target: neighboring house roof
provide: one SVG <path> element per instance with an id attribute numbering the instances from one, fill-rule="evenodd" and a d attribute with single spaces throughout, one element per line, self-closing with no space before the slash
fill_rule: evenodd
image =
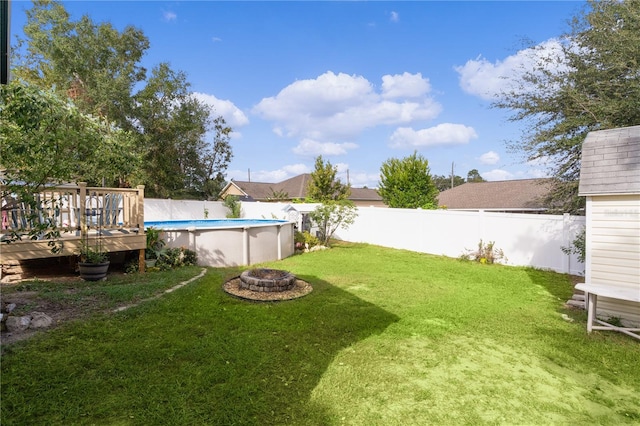
<path id="1" fill-rule="evenodd" d="M 381 197 L 376 189 L 364 188 L 355 188 L 351 187 L 351 194 L 349 199 L 353 201 L 382 201 L 382 197 Z"/>
<path id="2" fill-rule="evenodd" d="M 221 194 L 227 194 L 232 186 L 245 196 L 257 201 L 272 201 L 277 199 L 276 195 L 281 196 L 286 195 L 285 199 L 289 200 L 294 199 L 304 199 L 307 195 L 307 187 L 311 178 L 311 174 L 302 174 L 278 183 L 270 183 L 239 181 L 233 180 L 226 185 Z M 375 189 L 361 188 L 351 188 L 351 196 L 348 198 L 353 201 L 381 201 L 382 199 Z"/>
<path id="3" fill-rule="evenodd" d="M 629 127 L 589 132 L 582 146 L 581 170 L 580 174 L 579 195 L 606 194 L 640 194 L 640 126 Z"/>
<path id="4" fill-rule="evenodd" d="M 517 180 L 482 182 L 469 182 L 441 192 L 438 197 L 438 204 L 449 209 L 474 210 L 519 211 L 542 211 L 548 209 L 543 200 L 550 190 L 550 179 L 526 179 Z"/>

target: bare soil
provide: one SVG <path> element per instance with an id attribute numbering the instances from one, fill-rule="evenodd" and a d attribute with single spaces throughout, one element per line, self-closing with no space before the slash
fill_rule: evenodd
<path id="1" fill-rule="evenodd" d="M 29 282 L 39 281 L 52 282 L 63 284 L 68 284 L 68 289 L 62 291 L 69 296 L 78 292 L 77 284 L 83 281 L 74 270 L 74 265 L 62 262 L 41 262 L 31 264 L 23 262 L 22 267 L 21 280 L 0 284 L 0 305 L 3 312 L 8 304 L 17 305 L 11 314 L 16 316 L 28 315 L 33 312 L 42 312 L 53 319 L 52 328 L 65 322 L 85 318 L 104 309 L 103 305 L 99 299 L 84 296 L 81 300 L 76 300 L 72 303 L 66 303 L 62 301 L 53 301 L 42 296 L 42 292 L 30 290 Z M 36 330 L 30 329 L 20 332 L 8 332 L 3 328 L 0 334 L 0 343 L 2 347 L 17 341 L 26 339 L 47 330 Z M 109 272 L 111 276 L 124 273 L 116 268 Z"/>

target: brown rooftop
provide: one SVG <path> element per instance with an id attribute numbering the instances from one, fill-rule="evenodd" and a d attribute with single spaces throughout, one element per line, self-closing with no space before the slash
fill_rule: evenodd
<path id="1" fill-rule="evenodd" d="M 438 199 L 438 204 L 449 209 L 525 211 L 529 210 L 533 211 L 546 210 L 548 206 L 544 205 L 544 198 L 550 190 L 550 179 L 524 179 L 516 180 L 466 183 L 440 193 Z"/>

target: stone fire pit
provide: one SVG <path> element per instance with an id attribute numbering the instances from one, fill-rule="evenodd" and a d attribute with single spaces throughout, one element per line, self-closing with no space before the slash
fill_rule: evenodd
<path id="1" fill-rule="evenodd" d="M 240 276 L 240 287 L 244 289 L 248 289 L 252 291 L 265 292 L 280 292 L 290 290 L 295 286 L 296 276 L 287 271 L 270 269 L 252 269 L 243 272 Z"/>
<path id="2" fill-rule="evenodd" d="M 271 300 L 287 300 L 301 297 L 311 292 L 312 288 L 310 284 L 302 280 L 297 279 L 295 275 L 287 271 L 281 270 L 262 268 L 258 268 L 245 271 L 239 276 L 224 283 L 224 290 L 228 293 L 245 299 L 270 301 Z"/>

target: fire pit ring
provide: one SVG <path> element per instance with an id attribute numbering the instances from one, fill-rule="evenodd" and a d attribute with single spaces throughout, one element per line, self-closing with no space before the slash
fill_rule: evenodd
<path id="1" fill-rule="evenodd" d="M 258 292 L 281 292 L 291 290 L 296 284 L 296 276 L 287 271 L 281 270 L 261 268 L 257 268 L 244 271 L 240 276 L 240 288 Z"/>

